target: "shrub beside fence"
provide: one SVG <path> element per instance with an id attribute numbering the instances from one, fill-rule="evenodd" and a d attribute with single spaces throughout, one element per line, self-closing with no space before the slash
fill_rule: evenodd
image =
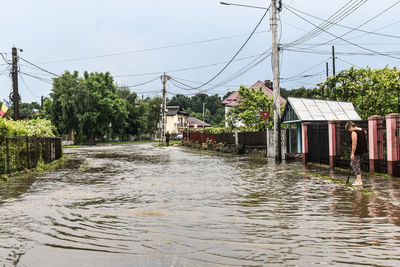
<path id="1" fill-rule="evenodd" d="M 35 168 L 41 159 L 44 163 L 49 163 L 62 157 L 62 151 L 61 138 L 55 137 L 39 137 L 17 136 L 12 136 L 2 135 L 0 138 L 0 174 L 10 173 L 26 169 Z"/>

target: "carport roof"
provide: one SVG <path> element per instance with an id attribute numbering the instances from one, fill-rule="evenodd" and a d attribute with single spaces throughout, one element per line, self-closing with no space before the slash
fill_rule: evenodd
<path id="1" fill-rule="evenodd" d="M 287 106 L 282 117 L 283 118 L 282 122 L 285 123 L 305 121 L 325 121 L 334 120 L 345 121 L 349 120 L 356 121 L 361 120 L 361 118 L 356 111 L 352 103 L 348 102 L 336 101 L 325 100 L 319 99 L 315 99 L 297 98 L 289 97 Z"/>

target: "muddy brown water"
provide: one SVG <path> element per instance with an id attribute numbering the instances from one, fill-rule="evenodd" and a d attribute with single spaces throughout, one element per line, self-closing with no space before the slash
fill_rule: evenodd
<path id="1" fill-rule="evenodd" d="M 328 265 L 345 266 L 400 266 L 400 179 L 377 177 L 366 177 L 365 182 L 377 195 L 371 196 L 319 178 L 294 171 L 304 168 L 300 163 L 275 164 L 273 160 L 225 155 L 221 156 L 196 153 L 177 147 L 161 148 L 146 144 L 122 145 L 64 149 L 66 153 L 75 153 L 62 169 L 27 179 L 13 180 L 2 184 L 0 195 L 0 266 L 259 266 L 324 266 Z M 329 174 L 329 169 L 315 168 L 306 172 Z M 346 179 L 346 174 L 337 174 L 340 179 Z"/>

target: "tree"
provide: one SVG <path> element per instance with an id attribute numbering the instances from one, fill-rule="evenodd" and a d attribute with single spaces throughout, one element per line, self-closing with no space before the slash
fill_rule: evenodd
<path id="1" fill-rule="evenodd" d="M 203 121 L 203 102 L 205 105 L 205 115 L 204 120 L 209 123 L 213 125 L 223 125 L 224 121 L 224 112 L 225 108 L 221 103 L 222 99 L 216 94 L 210 96 L 206 94 L 202 93 L 193 96 L 189 98 L 189 97 L 179 94 L 175 96 L 170 100 L 169 99 L 168 105 L 175 105 L 180 106 L 181 109 L 189 113 L 189 115 L 197 118 Z"/>
<path id="2" fill-rule="evenodd" d="M 233 127 L 240 121 L 244 125 L 243 130 L 250 131 L 260 131 L 265 129 L 266 127 L 271 128 L 273 125 L 273 99 L 268 97 L 261 88 L 259 89 L 250 89 L 244 86 L 241 86 L 238 92 L 239 94 L 239 105 L 233 107 L 229 109 L 227 116 L 228 124 Z M 260 114 L 260 111 L 271 111 L 269 120 L 266 125 L 264 120 Z"/>
<path id="3" fill-rule="evenodd" d="M 400 112 L 400 70 L 395 67 L 391 69 L 387 67 L 380 69 L 373 69 L 368 67 L 359 69 L 351 68 L 341 72 L 335 76 L 330 77 L 323 83 L 319 84 L 319 88 L 315 89 L 317 99 L 321 98 L 342 101 L 352 102 L 356 110 L 363 119 L 367 119 L 371 115 L 385 115 L 396 112 Z"/>

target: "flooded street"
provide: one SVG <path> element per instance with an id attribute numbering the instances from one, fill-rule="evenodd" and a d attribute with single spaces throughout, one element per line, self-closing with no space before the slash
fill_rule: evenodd
<path id="1" fill-rule="evenodd" d="M 8 182 L 0 193 L 0 239 L 0 266 L 11 266 L 283 266 L 339 265 L 400 266 L 400 179 L 368 177 L 365 181 L 377 195 L 370 196 L 336 183 L 331 182 L 303 173 L 303 166 L 298 162 L 276 165 L 272 159 L 255 158 L 226 155 L 209 155 L 177 147 L 161 148 L 146 144 L 115 145 L 65 149 L 71 158 L 62 169 L 15 183 Z M 309 173 L 319 172 L 329 176 L 329 170 L 320 168 L 305 171 Z M 346 180 L 347 173 L 339 178 Z"/>

